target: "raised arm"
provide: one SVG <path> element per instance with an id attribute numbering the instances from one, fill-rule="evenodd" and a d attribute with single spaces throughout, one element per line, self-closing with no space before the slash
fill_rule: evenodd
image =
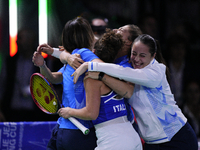
<path id="1" fill-rule="evenodd" d="M 78 68 L 73 74 L 74 78 L 74 83 L 76 83 L 80 75 L 84 73 L 84 71 L 88 69 L 88 71 L 94 71 L 103 72 L 113 77 L 136 84 L 142 85 L 145 86 L 152 88 L 154 88 L 158 86 L 164 77 L 165 76 L 166 66 L 162 64 L 158 64 L 154 67 L 148 67 L 140 69 L 133 69 L 128 67 L 124 67 L 119 65 L 108 63 L 103 63 L 91 62 L 87 62 L 89 63 L 85 63 Z"/>
<path id="2" fill-rule="evenodd" d="M 165 76 L 166 66 L 162 64 L 157 64 L 159 63 L 155 62 L 153 63 L 157 63 L 154 67 L 147 66 L 147 67 L 140 69 L 133 69 L 128 67 L 124 67 L 122 66 L 109 63 L 103 63 L 89 62 L 88 65 L 88 71 L 95 71 L 104 72 L 109 75 L 126 81 L 137 84 L 145 86 L 152 88 L 154 88 L 158 86 L 164 77 Z"/>
<path id="3" fill-rule="evenodd" d="M 123 97 L 128 98 L 130 98 L 132 96 L 134 89 L 134 84 L 130 83 L 131 82 L 126 82 L 110 76 L 106 74 L 102 74 L 104 75 L 101 77 L 100 76 L 100 72 L 87 72 L 85 77 L 84 79 L 90 78 L 95 79 L 99 79 L 97 80 L 101 79 L 101 81 L 113 90 L 118 94 Z"/>
<path id="4" fill-rule="evenodd" d="M 54 51 L 54 49 L 50 46 L 49 45 L 44 43 L 44 44 L 39 45 L 37 48 L 37 52 L 41 53 L 42 52 L 43 52 L 49 55 L 52 55 Z M 60 51 L 60 53 L 61 53 L 61 52 Z"/>
<path id="5" fill-rule="evenodd" d="M 105 74 L 102 79 L 103 82 L 117 93 L 121 96 L 125 97 L 126 98 L 130 98 L 132 96 L 134 88 L 134 84 L 126 82 L 123 81 L 110 76 Z M 82 75 L 88 68 L 89 61 L 84 63 L 71 75 L 74 76 L 74 83 L 76 83 L 80 75 Z M 86 75 L 85 79 L 89 78 L 98 79 L 99 79 L 99 72 L 87 72 Z M 102 64 L 104 64 L 103 62 Z"/>
<path id="6" fill-rule="evenodd" d="M 69 52 L 65 51 L 63 51 L 60 55 L 59 57 L 61 62 L 64 64 L 68 63 L 73 69 L 76 69 L 83 63 L 85 62 L 81 59 L 79 54 L 75 54 L 71 55 Z"/>
<path id="7" fill-rule="evenodd" d="M 46 77 L 50 82 L 54 84 L 61 83 L 63 79 L 62 73 L 58 72 L 51 72 L 49 68 L 46 65 L 43 57 L 39 52 L 35 52 L 33 55 L 32 62 L 33 60 L 34 65 L 39 67 L 40 69 L 40 73 Z"/>
<path id="8" fill-rule="evenodd" d="M 79 67 L 83 62 L 84 64 L 84 62 L 80 57 L 80 55 L 76 54 L 75 55 L 71 55 L 70 53 L 65 50 L 63 46 L 59 46 L 59 48 L 53 48 L 47 44 L 42 44 L 37 47 L 37 52 L 41 53 L 42 52 L 47 53 L 45 54 L 51 55 L 56 58 L 60 59 L 60 61 L 64 64 L 68 63 L 71 67 L 75 69 Z"/>

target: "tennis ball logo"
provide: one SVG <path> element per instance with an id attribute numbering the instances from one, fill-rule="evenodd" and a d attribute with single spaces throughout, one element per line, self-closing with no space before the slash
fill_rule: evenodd
<path id="1" fill-rule="evenodd" d="M 47 93 L 44 97 L 45 102 L 48 104 L 54 99 L 54 95 L 49 91 L 47 91 L 47 90 L 41 83 L 40 85 L 40 89 L 39 86 L 36 90 L 37 95 L 38 95 L 41 99 L 44 94 L 45 94 L 46 90 L 48 94 Z"/>
<path id="2" fill-rule="evenodd" d="M 48 97 L 47 95 L 43 98 L 45 98 L 45 102 L 48 104 L 53 100 L 54 96 L 53 94 L 48 91 L 49 95 Z"/>
<path id="3" fill-rule="evenodd" d="M 39 86 L 36 90 L 37 95 L 40 97 L 42 97 L 42 95 L 46 92 L 46 88 L 41 84 L 40 85 L 40 89 Z"/>
<path id="4" fill-rule="evenodd" d="M 36 91 L 37 94 L 40 98 L 42 95 L 42 93 L 40 88 L 37 88 Z"/>

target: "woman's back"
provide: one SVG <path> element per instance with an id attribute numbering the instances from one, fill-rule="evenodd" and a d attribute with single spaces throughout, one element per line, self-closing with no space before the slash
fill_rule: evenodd
<path id="1" fill-rule="evenodd" d="M 85 90 L 83 82 L 84 74 L 81 76 L 76 84 L 73 83 L 73 77 L 71 77 L 71 74 L 75 71 L 71 66 L 67 64 L 65 67 L 65 65 L 58 71 L 63 73 L 63 88 L 62 103 L 64 107 L 69 107 L 78 109 L 82 108 L 86 106 L 85 95 Z M 80 55 L 84 62 L 85 61 L 91 61 L 98 58 L 93 52 L 86 48 L 81 48 L 83 49 L 76 49 L 71 53 L 74 54 L 80 54 Z M 60 117 L 58 121 L 60 125 L 61 128 L 65 128 L 76 129 L 78 128 L 67 119 Z M 91 122 L 79 119 L 78 119 L 82 124 L 89 128 L 93 126 Z"/>

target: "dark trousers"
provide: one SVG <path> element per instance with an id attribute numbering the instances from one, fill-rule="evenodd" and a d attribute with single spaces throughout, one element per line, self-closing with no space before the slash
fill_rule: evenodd
<path id="1" fill-rule="evenodd" d="M 171 140 L 171 141 L 165 143 L 159 144 L 146 144 L 145 142 L 145 150 L 198 150 L 198 143 L 197 138 L 194 132 L 194 131 L 188 122 L 174 135 L 174 136 Z"/>
<path id="2" fill-rule="evenodd" d="M 55 125 L 57 126 L 53 129 L 51 138 L 47 146 L 47 150 L 81 150 L 85 149 L 90 150 L 95 150 L 93 149 L 97 146 L 96 143 L 97 139 L 95 133 L 95 129 L 93 128 L 90 129 L 90 133 L 88 135 L 84 135 L 80 130 L 70 129 L 65 129 L 59 128 L 59 125 Z"/>

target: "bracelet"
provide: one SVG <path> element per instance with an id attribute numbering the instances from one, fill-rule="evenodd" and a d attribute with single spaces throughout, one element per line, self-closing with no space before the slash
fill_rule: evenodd
<path id="1" fill-rule="evenodd" d="M 46 64 L 46 62 L 45 60 L 42 66 L 39 66 L 39 68 L 44 68 Z"/>
<path id="2" fill-rule="evenodd" d="M 105 74 L 104 72 L 100 72 L 98 76 L 98 80 L 101 81 L 102 81 L 103 78 Z"/>

